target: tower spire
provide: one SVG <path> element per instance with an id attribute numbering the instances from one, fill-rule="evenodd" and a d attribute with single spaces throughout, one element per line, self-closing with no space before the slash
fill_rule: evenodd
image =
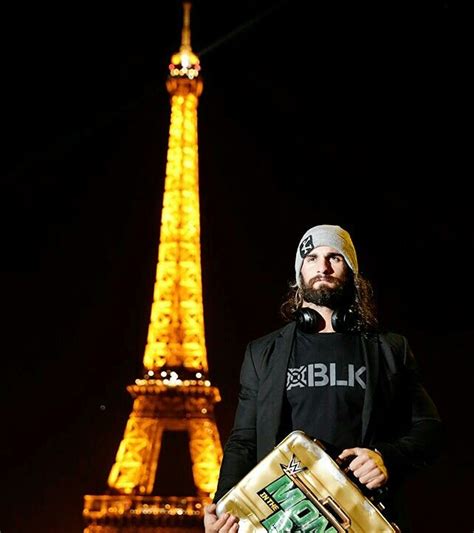
<path id="1" fill-rule="evenodd" d="M 107 524 L 107 533 L 167 533 L 182 528 L 188 532 L 201 532 L 203 508 L 212 498 L 216 489 L 222 450 L 214 415 L 214 404 L 220 401 L 220 393 L 209 381 L 205 339 L 201 271 L 197 109 L 203 84 L 200 74 L 199 58 L 192 52 L 190 42 L 190 3 L 185 1 L 181 48 L 171 59 L 166 87 L 170 95 L 171 113 L 157 266 L 150 320 L 143 362 L 144 376 L 126 388 L 134 399 L 133 408 L 108 479 L 109 494 L 100 496 L 85 496 L 84 515 L 87 526 L 85 533 L 103 533 Z M 165 431 L 187 432 L 196 496 L 160 496 L 158 462 Z"/>
<path id="2" fill-rule="evenodd" d="M 191 51 L 191 35 L 190 22 L 190 18 L 191 2 L 183 2 L 183 21 L 182 36 L 180 52 L 188 51 L 187 52 Z"/>
<path id="3" fill-rule="evenodd" d="M 185 2 L 184 7 L 184 20 L 180 52 L 172 56 L 169 68 L 170 73 L 167 82 L 167 88 L 171 98 L 171 112 L 164 196 L 161 223 L 159 253 L 152 308 L 144 359 L 144 366 L 149 375 L 171 371 L 175 380 L 192 372 L 207 374 L 208 368 L 205 340 L 201 272 L 199 186 L 198 163 L 197 114 L 198 99 L 204 86 L 199 76 L 200 66 L 198 57 L 191 51 L 189 19 L 191 3 Z"/>

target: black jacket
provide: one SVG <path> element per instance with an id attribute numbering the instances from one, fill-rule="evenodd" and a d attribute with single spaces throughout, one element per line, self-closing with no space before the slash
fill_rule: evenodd
<path id="1" fill-rule="evenodd" d="M 382 453 L 392 485 L 397 487 L 405 474 L 429 464 L 437 457 L 440 449 L 441 433 L 439 416 L 436 408 L 420 381 L 415 360 L 405 337 L 391 333 L 361 335 L 361 346 L 367 372 L 367 383 L 362 415 L 362 433 L 360 446 L 375 448 Z M 280 428 L 288 362 L 293 349 L 295 338 L 295 323 L 292 322 L 284 327 L 248 344 L 241 370 L 239 399 L 233 429 L 225 447 L 218 485 L 214 501 L 219 499 L 277 445 L 282 437 Z"/>

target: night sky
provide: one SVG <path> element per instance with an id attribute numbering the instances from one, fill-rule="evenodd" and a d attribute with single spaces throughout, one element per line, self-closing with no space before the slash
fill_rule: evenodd
<path id="1" fill-rule="evenodd" d="M 446 446 L 439 463 L 409 483 L 415 531 L 470 531 L 474 525 L 467 513 L 473 460 L 467 432 L 472 422 L 472 261 L 473 257 L 472 196 L 466 191 L 473 174 L 471 144 L 458 139 L 465 115 L 466 36 L 450 2 L 388 4 L 381 8 L 368 3 L 355 6 L 313 4 L 312 16 L 303 2 L 246 2 L 231 3 L 196 2 L 191 15 L 193 50 L 201 55 L 204 90 L 199 107 L 199 128 L 202 261 L 206 336 L 211 381 L 223 394 L 215 416 L 224 442 L 231 428 L 238 389 L 238 375 L 246 343 L 283 325 L 278 310 L 292 277 L 295 248 L 306 229 L 317 224 L 339 224 L 351 232 L 363 274 L 373 282 L 382 326 L 408 336 L 428 388 L 446 425 Z M 180 47 L 181 3 L 167 0 L 150 7 L 65 5 L 10 8 L 4 15 L 2 74 L 2 318 L 3 332 L 0 532 L 5 533 L 70 533 L 82 531 L 83 494 L 102 494 L 133 403 L 125 388 L 141 375 L 157 257 L 170 109 L 165 83 L 170 55 Z M 335 137 L 346 139 L 340 144 L 320 144 Z"/>

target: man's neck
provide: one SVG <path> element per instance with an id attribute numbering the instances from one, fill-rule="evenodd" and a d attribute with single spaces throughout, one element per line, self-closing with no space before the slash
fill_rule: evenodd
<path id="1" fill-rule="evenodd" d="M 334 310 L 327 307 L 317 305 L 313 303 L 304 301 L 302 307 L 306 307 L 311 308 L 318 312 L 322 317 L 324 322 L 323 327 L 317 332 L 322 333 L 332 333 L 336 331 L 333 329 L 331 320 Z"/>

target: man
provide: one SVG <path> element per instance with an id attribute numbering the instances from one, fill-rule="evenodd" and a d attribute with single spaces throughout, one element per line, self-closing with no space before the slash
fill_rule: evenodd
<path id="1" fill-rule="evenodd" d="M 296 281 L 282 309 L 283 316 L 291 321 L 288 325 L 248 344 L 241 372 L 241 385 L 234 426 L 225 448 L 215 502 L 240 480 L 290 432 L 298 429 L 338 450 L 340 458 L 347 461 L 349 470 L 366 490 L 384 489 L 388 519 L 398 524 L 403 533 L 410 530 L 403 503 L 402 484 L 406 475 L 431 463 L 440 451 L 440 419 L 436 408 L 420 382 L 415 361 L 406 339 L 399 334 L 378 332 L 370 284 L 359 273 L 357 255 L 349 233 L 339 226 L 320 225 L 311 228 L 303 235 L 297 250 L 295 264 Z M 238 519 L 226 514 L 217 519 L 214 504 L 205 508 L 205 533 L 238 531 Z"/>

